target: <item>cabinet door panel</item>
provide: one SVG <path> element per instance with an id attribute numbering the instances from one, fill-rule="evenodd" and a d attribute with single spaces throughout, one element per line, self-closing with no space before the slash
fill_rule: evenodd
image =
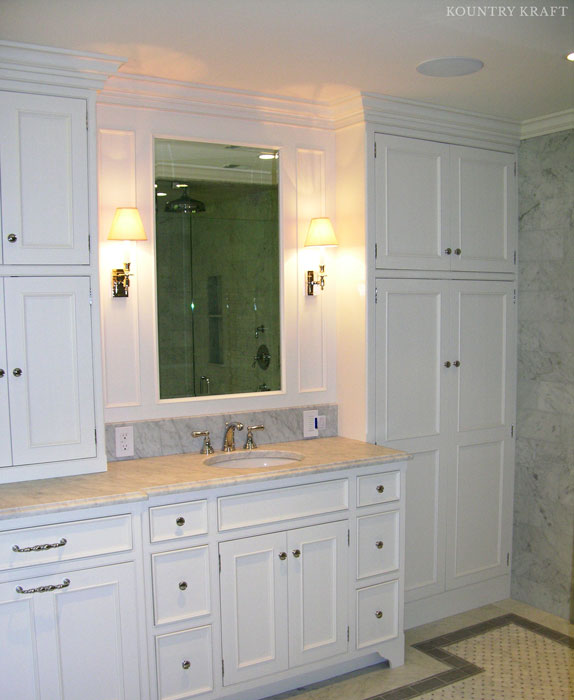
<path id="1" fill-rule="evenodd" d="M 54 595 L 54 608 L 59 646 L 59 657 L 57 665 L 61 674 L 62 697 L 86 700 L 114 700 L 118 698 L 138 700 L 140 696 L 139 679 L 139 662 L 137 650 L 137 616 L 134 592 L 135 580 L 133 564 L 121 564 L 70 573 L 70 586 Z"/>
<path id="2" fill-rule="evenodd" d="M 279 554 L 286 551 L 286 533 L 275 533 L 268 535 L 221 543 L 219 549 L 221 560 L 221 577 L 222 650 L 225 664 L 224 684 L 229 685 L 284 670 L 288 667 L 287 558 L 280 559 Z"/>
<path id="3" fill-rule="evenodd" d="M 95 456 L 93 380 L 91 330 L 91 312 L 89 300 L 89 280 L 85 278 L 13 278 L 5 280 L 7 329 L 9 338 L 8 358 L 13 460 L 16 465 L 89 457 Z M 15 369 L 21 369 L 21 376 L 14 376 Z"/>
<path id="4" fill-rule="evenodd" d="M 2 690 L 0 694 L 20 700 L 40 700 L 40 682 L 37 655 L 37 646 L 34 621 L 34 601 L 23 597 L 15 592 L 16 584 L 11 583 L 0 586 L 0 647 L 3 651 L 0 655 L 0 674 Z"/>
<path id="5" fill-rule="evenodd" d="M 89 262 L 88 239 L 88 205 L 86 104 L 84 100 L 4 92 L 0 106 L 0 143 L 2 147 L 2 207 L 4 264 L 65 264 Z M 16 241 L 8 243 L 8 234 L 16 235 Z"/>
<path id="6" fill-rule="evenodd" d="M 376 438 L 377 444 L 386 444 L 393 441 L 418 439 L 438 435 L 442 429 L 441 410 L 441 394 L 443 378 L 442 354 L 445 343 L 445 316 L 447 308 L 443 283 L 429 281 L 377 280 L 376 333 Z"/>
<path id="7" fill-rule="evenodd" d="M 452 224 L 452 248 L 460 248 L 462 255 L 452 255 L 453 269 L 514 272 L 514 253 L 516 249 L 516 203 L 513 155 L 479 149 L 451 146 L 451 157 Z"/>
<path id="8" fill-rule="evenodd" d="M 444 254 L 447 237 L 446 197 L 447 193 L 446 179 L 448 175 L 448 146 L 434 142 L 377 134 L 376 139 L 375 180 L 376 196 L 377 267 L 411 269 L 450 269 L 450 256 Z"/>
<path id="9" fill-rule="evenodd" d="M 512 285 L 501 283 L 470 283 L 458 289 L 456 306 L 458 310 L 456 323 L 458 352 L 456 358 L 462 364 L 455 370 L 458 381 L 458 414 L 457 429 L 459 433 L 502 427 L 506 421 L 508 340 L 511 329 L 509 311 L 510 297 L 513 292 Z"/>
<path id="10" fill-rule="evenodd" d="M 289 581 L 289 617 L 290 647 L 289 658 L 291 667 L 313 662 L 346 652 L 347 648 L 347 521 L 342 521 L 295 530 L 288 533 Z M 294 556 L 299 551 L 300 556 Z"/>
<path id="11" fill-rule="evenodd" d="M 9 403 L 8 388 L 8 369 L 6 351 L 6 338 L 4 320 L 4 290 L 3 281 L 0 279 L 0 376 L 0 390 L 0 467 L 10 466 L 12 462 L 10 427 Z"/>

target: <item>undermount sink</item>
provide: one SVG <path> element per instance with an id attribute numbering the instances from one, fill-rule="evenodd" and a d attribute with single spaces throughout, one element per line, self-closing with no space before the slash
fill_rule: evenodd
<path id="1" fill-rule="evenodd" d="M 262 450 L 258 449 L 254 451 L 235 452 L 217 455 L 208 458 L 204 460 L 204 465 L 211 466 L 229 468 L 259 468 L 284 465 L 297 462 L 303 459 L 304 455 L 299 453 L 277 450 Z"/>

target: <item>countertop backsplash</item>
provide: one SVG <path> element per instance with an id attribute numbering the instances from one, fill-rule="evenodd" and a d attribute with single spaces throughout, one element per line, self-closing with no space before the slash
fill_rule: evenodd
<path id="1" fill-rule="evenodd" d="M 106 424 L 106 448 L 108 461 L 118 461 L 115 452 L 115 428 L 131 424 L 134 432 L 134 455 L 126 459 L 134 459 L 197 452 L 202 448 L 202 438 L 192 438 L 192 431 L 209 430 L 214 450 L 221 451 L 226 421 L 241 421 L 245 426 L 261 424 L 266 428 L 255 433 L 255 440 L 258 445 L 299 440 L 303 439 L 303 411 L 318 409 L 318 415 L 326 417 L 326 428 L 319 430 L 319 437 L 334 437 L 338 435 L 338 406 L 334 404 L 315 405 L 256 411 L 239 412 L 179 418 Z M 239 450 L 243 447 L 246 429 L 236 434 L 236 442 Z"/>

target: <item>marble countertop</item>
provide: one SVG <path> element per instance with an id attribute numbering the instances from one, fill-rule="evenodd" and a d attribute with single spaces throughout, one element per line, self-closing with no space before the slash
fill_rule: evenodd
<path id="1" fill-rule="evenodd" d="M 264 445 L 261 450 L 281 450 L 303 454 L 302 460 L 283 465 L 258 468 L 230 468 L 204 465 L 207 456 L 196 453 L 122 461 L 110 462 L 107 471 L 101 473 L 39 480 L 0 485 L 0 519 L 5 519 L 147 500 L 153 496 L 187 492 L 308 475 L 318 473 L 406 460 L 410 457 L 404 452 L 345 438 L 332 437 Z"/>

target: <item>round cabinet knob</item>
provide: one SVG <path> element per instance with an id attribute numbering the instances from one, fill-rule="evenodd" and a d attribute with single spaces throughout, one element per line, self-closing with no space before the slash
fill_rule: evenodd
<path id="1" fill-rule="evenodd" d="M 182 527 L 185 523 L 185 518 L 181 517 L 178 517 L 176 520 L 176 524 L 177 526 Z"/>
<path id="2" fill-rule="evenodd" d="M 16 242 L 17 240 L 17 236 L 14 234 L 10 234 L 7 236 L 7 240 L 10 242 Z"/>
<path id="3" fill-rule="evenodd" d="M 13 375 L 16 377 L 20 377 L 22 374 L 22 369 L 20 368 L 15 368 L 13 371 Z"/>
<path id="4" fill-rule="evenodd" d="M 450 368 L 451 367 L 451 363 L 450 361 L 446 361 L 445 360 L 444 365 L 446 368 Z"/>
<path id="5" fill-rule="evenodd" d="M 458 367 L 457 368 L 461 366 L 461 362 L 457 360 L 453 362 L 454 367 Z"/>
<path id="6" fill-rule="evenodd" d="M 460 248 L 456 248 L 454 251 L 455 254 L 459 256 L 463 253 L 462 252 Z"/>
<path id="7" fill-rule="evenodd" d="M 0 369 L 0 378 L 3 378 L 5 375 L 5 371 L 4 369 Z"/>
<path id="8" fill-rule="evenodd" d="M 448 247 L 447 247 L 444 252 L 447 255 L 451 255 L 452 253 L 452 248 Z"/>
<path id="9" fill-rule="evenodd" d="M 383 493 L 385 488 L 384 485 L 377 485 L 376 487 L 376 491 L 379 493 Z"/>
<path id="10" fill-rule="evenodd" d="M 381 619 L 383 616 L 383 612 L 379 610 L 378 609 L 375 613 L 375 617 L 378 619 Z"/>
<path id="11" fill-rule="evenodd" d="M 301 555 L 301 551 L 298 549 L 294 549 L 292 553 L 295 558 L 299 558 Z"/>
<path id="12" fill-rule="evenodd" d="M 185 591 L 188 587 L 188 586 L 187 582 L 183 581 L 182 580 L 179 584 L 179 588 L 181 591 Z"/>
<path id="13" fill-rule="evenodd" d="M 383 541 L 377 541 L 375 544 L 376 548 L 378 549 L 382 549 L 384 545 Z"/>
<path id="14" fill-rule="evenodd" d="M 283 561 L 284 560 L 287 558 L 287 553 L 285 552 L 280 552 L 278 556 L 279 556 L 279 559 Z"/>
<path id="15" fill-rule="evenodd" d="M 189 660 L 184 660 L 182 663 L 182 667 L 184 670 L 188 670 L 191 666 L 191 664 Z"/>

